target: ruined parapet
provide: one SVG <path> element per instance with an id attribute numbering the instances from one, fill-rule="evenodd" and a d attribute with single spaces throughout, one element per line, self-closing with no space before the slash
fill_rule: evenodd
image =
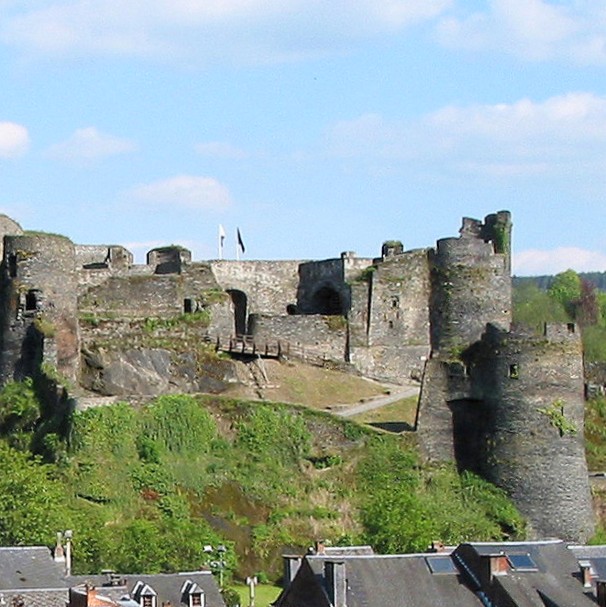
<path id="1" fill-rule="evenodd" d="M 74 245 L 68 238 L 50 234 L 29 232 L 24 234 L 5 237 L 2 273 L 3 312 L 1 378 L 3 382 L 33 374 L 40 364 L 44 362 L 55 366 L 60 373 L 73 380 L 77 377 L 79 350 L 79 337 L 77 319 L 77 283 Z"/>
<path id="2" fill-rule="evenodd" d="M 10 236 L 19 235 L 23 233 L 22 227 L 15 221 L 6 215 L 4 214 L 0 214 L 0 259 L 3 255 L 3 244 L 5 236 Z"/>
<path id="3" fill-rule="evenodd" d="M 479 339 L 486 324 L 492 323 L 507 329 L 511 322 L 511 284 L 509 243 L 511 224 L 508 212 L 504 211 L 487 217 L 484 224 L 465 217 L 459 238 L 447 238 L 439 240 L 431 261 L 431 339 L 434 355 L 446 353 L 450 357 L 453 351 L 459 351 Z"/>
<path id="4" fill-rule="evenodd" d="M 404 247 L 401 241 L 397 240 L 388 240 L 383 243 L 381 251 L 381 255 L 382 259 L 392 257 L 403 254 L 404 250 Z"/>
<path id="5" fill-rule="evenodd" d="M 191 262 L 192 256 L 190 251 L 183 247 L 175 245 L 175 246 L 162 247 L 153 249 L 147 253 L 147 264 L 154 268 L 154 274 L 165 274 L 180 273 L 185 265 Z"/>
<path id="6" fill-rule="evenodd" d="M 124 270 L 128 270 L 134 261 L 133 255 L 129 250 L 122 246 L 118 245 L 76 245 L 75 248 L 77 267 L 87 270 L 99 270 L 108 269 L 116 271 Z"/>
<path id="7" fill-rule="evenodd" d="M 545 334 L 540 336 L 502 331 L 495 327 L 488 327 L 474 362 L 473 380 L 482 391 L 489 415 L 486 456 L 483 473 L 487 479 L 506 490 L 522 513 L 529 521 L 536 537 L 557 536 L 570 541 L 586 541 L 593 531 L 593 517 L 584 448 L 584 394 L 581 340 L 573 325 L 546 326 Z"/>
<path id="8" fill-rule="evenodd" d="M 331 259 L 301 263 L 298 269 L 299 281 L 297 292 L 297 309 L 300 314 L 346 315 L 351 305 L 351 294 L 349 285 L 345 280 L 345 266 L 348 260 L 347 256 L 337 259 Z"/>
<path id="9" fill-rule="evenodd" d="M 379 260 L 375 260 L 375 264 L 359 274 L 359 279 L 351 283 L 351 305 L 348 317 L 350 324 L 349 359 L 361 372 L 375 378 L 402 383 L 421 376 L 425 360 L 429 355 L 430 346 L 429 333 L 429 299 L 430 289 L 428 255 L 428 249 L 416 249 L 389 256 Z"/>

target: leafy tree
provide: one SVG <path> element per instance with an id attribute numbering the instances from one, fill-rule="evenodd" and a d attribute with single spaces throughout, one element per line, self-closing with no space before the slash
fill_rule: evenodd
<path id="1" fill-rule="evenodd" d="M 515 288 L 513 295 L 513 319 L 514 323 L 526 326 L 540 332 L 546 322 L 549 323 L 568 322 L 570 319 L 563 305 L 558 301 L 550 296 L 546 291 L 542 290 L 533 282 L 526 282 Z"/>
<path id="2" fill-rule="evenodd" d="M 586 280 L 581 280 L 581 291 L 578 300 L 574 302 L 575 312 L 575 318 L 581 327 L 596 325 L 600 319 L 600 308 L 597 296 L 597 288 L 591 283 Z"/>
<path id="3" fill-rule="evenodd" d="M 548 291 L 550 297 L 562 305 L 572 320 L 575 318 L 575 308 L 576 302 L 581 298 L 581 278 L 574 270 L 570 269 L 556 275 Z"/>
<path id="4" fill-rule="evenodd" d="M 51 478 L 51 467 L 41 463 L 39 459 L 31 458 L 25 453 L 16 450 L 0 441 L 0 518 L 0 545 L 11 545 L 52 544 L 56 530 L 64 529 L 68 519 L 64 496 L 60 484 Z"/>
<path id="5" fill-rule="evenodd" d="M 448 543 L 470 540 L 508 539 L 522 534 L 524 529 L 523 520 L 501 490 L 470 473 L 459 475 L 453 465 L 421 469 L 413 454 L 404 450 L 397 442 L 386 439 L 374 444 L 369 455 L 360 468 L 359 473 L 366 498 L 362 506 L 362 519 L 365 529 L 365 539 L 382 552 L 422 551 L 436 538 Z"/>
<path id="6" fill-rule="evenodd" d="M 28 378 L 21 382 L 12 381 L 6 384 L 0 391 L 0 435 L 6 438 L 11 445 L 22 450 L 27 450 L 31 441 L 32 435 L 40 416 L 39 402 L 35 393 L 32 380 Z"/>

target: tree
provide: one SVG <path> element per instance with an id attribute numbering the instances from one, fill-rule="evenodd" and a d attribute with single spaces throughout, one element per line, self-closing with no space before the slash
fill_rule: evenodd
<path id="1" fill-rule="evenodd" d="M 575 318 L 575 306 L 581 296 L 581 278 L 574 270 L 570 269 L 556 275 L 552 284 L 548 291 L 550 297 L 561 304 L 569 315 L 571 320 Z"/>
<path id="2" fill-rule="evenodd" d="M 16 545 L 51 544 L 57 530 L 64 529 L 67 523 L 67 513 L 60 485 L 50 477 L 50 467 L 36 458 L 31 458 L 26 454 L 12 448 L 5 443 L 0 441 L 0 507 L 0 545 Z"/>
<path id="3" fill-rule="evenodd" d="M 586 280 L 581 280 L 581 291 L 580 296 L 575 303 L 575 319 L 581 327 L 592 326 L 598 324 L 601 316 L 600 311 L 600 307 L 597 296 L 597 289 L 593 284 Z"/>

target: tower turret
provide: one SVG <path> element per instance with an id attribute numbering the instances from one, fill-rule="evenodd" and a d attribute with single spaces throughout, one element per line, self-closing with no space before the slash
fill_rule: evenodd
<path id="1" fill-rule="evenodd" d="M 517 332 L 504 332 L 490 325 L 480 345 L 481 356 L 474 364 L 472 379 L 476 391 L 482 392 L 488 422 L 484 476 L 507 491 L 522 513 L 528 518 L 537 537 L 557 536 L 570 541 L 586 541 L 593 531 L 593 516 L 584 447 L 584 391 L 581 340 L 573 324 L 563 325 L 547 325 L 543 335 L 534 335 Z"/>
<path id="2" fill-rule="evenodd" d="M 0 366 L 0 381 L 5 382 L 15 378 L 20 379 L 33 373 L 37 365 L 47 361 L 67 377 L 76 380 L 79 354 L 79 343 L 77 317 L 77 288 L 74 244 L 67 238 L 56 235 L 29 232 L 19 235 L 5 236 L 2 269 L 2 356 Z"/>

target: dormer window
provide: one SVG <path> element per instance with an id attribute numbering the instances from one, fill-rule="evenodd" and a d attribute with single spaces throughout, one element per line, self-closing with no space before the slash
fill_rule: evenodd
<path id="1" fill-rule="evenodd" d="M 133 589 L 132 595 L 134 600 L 138 603 L 140 607 L 157 607 L 157 593 L 147 584 L 141 581 L 138 581 Z"/>
<path id="2" fill-rule="evenodd" d="M 182 594 L 181 603 L 186 607 L 205 607 L 205 594 L 201 587 L 196 583 L 190 580 L 187 580 L 182 587 Z"/>

